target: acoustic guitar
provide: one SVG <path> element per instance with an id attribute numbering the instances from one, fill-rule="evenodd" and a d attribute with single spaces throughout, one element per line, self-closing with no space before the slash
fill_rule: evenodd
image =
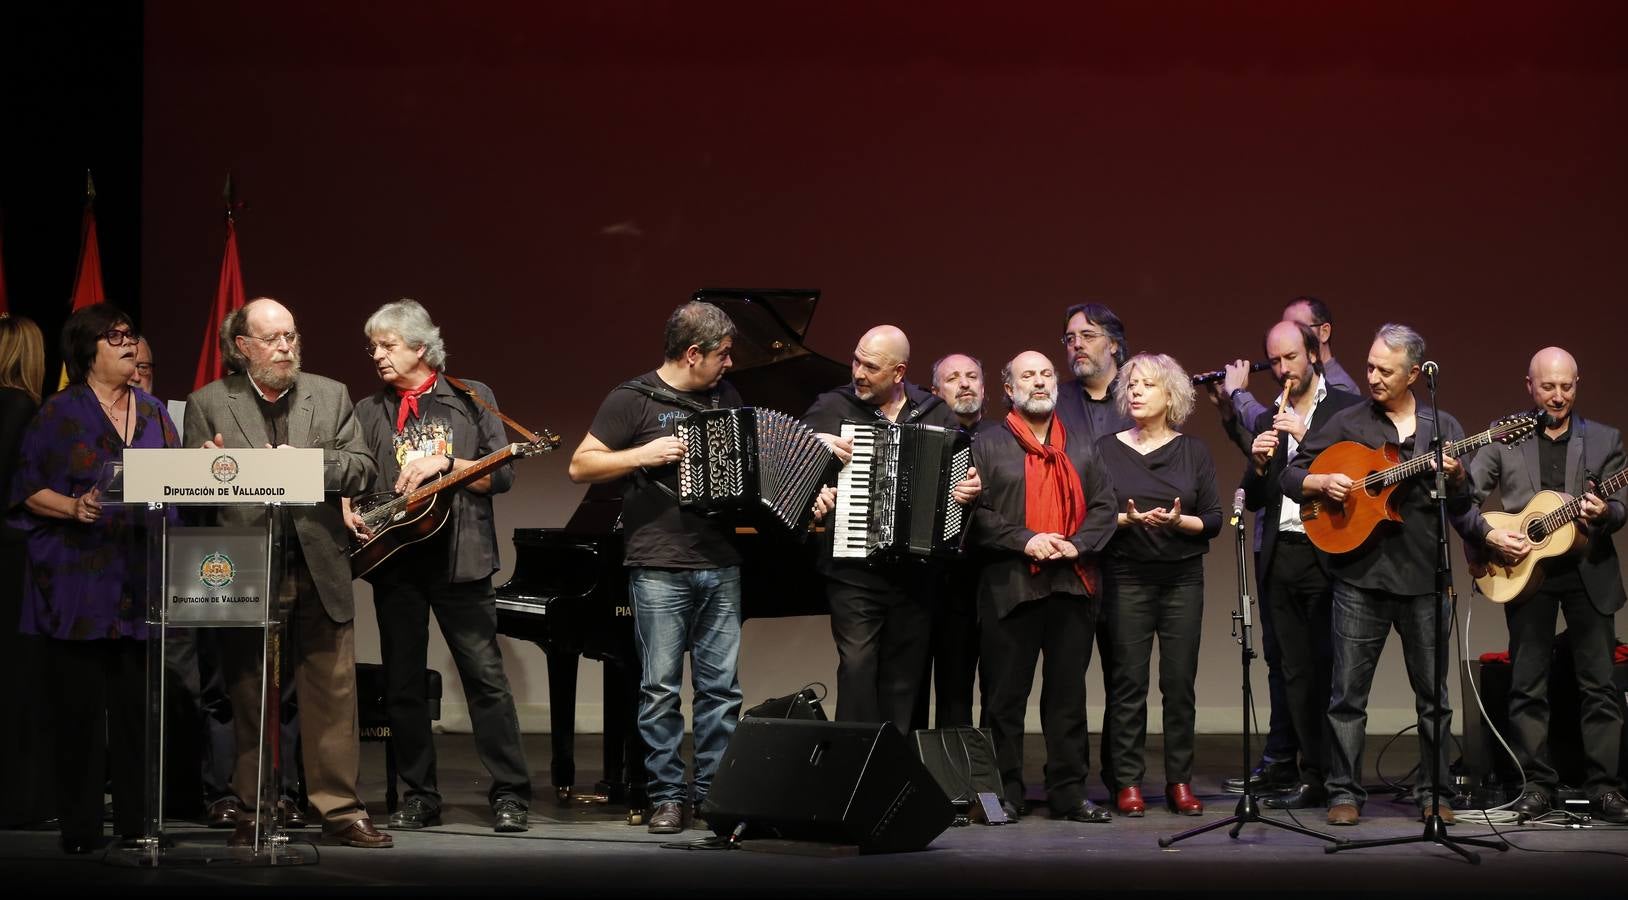
<path id="1" fill-rule="evenodd" d="M 536 441 L 508 444 L 460 471 L 446 474 L 425 482 L 406 495 L 387 492 L 362 497 L 353 502 L 353 511 L 363 519 L 369 538 L 353 539 L 349 553 L 353 578 L 361 578 L 403 548 L 435 535 L 448 519 L 453 503 L 451 490 L 478 480 L 510 460 L 548 453 L 558 448 L 561 438 L 546 428 Z"/>
<path id="2" fill-rule="evenodd" d="M 1518 513 L 1486 512 L 1485 517 L 1493 528 L 1523 532 L 1531 544 L 1531 551 L 1519 563 L 1509 564 L 1495 557 L 1490 549 L 1465 547 L 1469 570 L 1480 592 L 1495 603 L 1507 603 L 1534 591 L 1542 581 L 1542 561 L 1580 552 L 1588 538 L 1576 521 L 1582 500 L 1558 491 L 1538 491 Z M 1628 485 L 1628 468 L 1599 483 L 1593 492 L 1597 497 L 1608 498 Z"/>
<path id="3" fill-rule="evenodd" d="M 1311 474 L 1345 474 L 1354 482 L 1344 501 L 1338 503 L 1319 495 L 1300 504 L 1300 516 L 1309 540 L 1318 548 L 1333 554 L 1349 552 L 1363 546 L 1381 522 L 1402 520 L 1391 503 L 1391 495 L 1403 481 L 1430 470 L 1435 453 L 1424 453 L 1402 462 L 1398 446 L 1389 443 L 1376 450 L 1353 440 L 1333 444 L 1319 454 L 1310 467 Z M 1444 456 L 1456 458 L 1472 450 L 1495 442 L 1514 445 L 1534 434 L 1537 420 L 1528 415 L 1512 415 L 1499 420 L 1486 431 L 1455 441 L 1447 442 L 1443 449 Z"/>

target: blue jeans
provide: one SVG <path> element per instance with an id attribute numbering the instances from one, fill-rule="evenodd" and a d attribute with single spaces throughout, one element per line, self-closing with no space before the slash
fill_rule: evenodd
<path id="1" fill-rule="evenodd" d="M 1432 631 L 1432 612 L 1438 602 L 1434 595 L 1411 596 L 1358 588 L 1337 579 L 1333 587 L 1332 620 L 1332 684 L 1328 718 L 1332 740 L 1326 785 L 1329 805 L 1348 803 L 1361 807 L 1367 796 L 1361 785 L 1361 763 L 1367 718 L 1366 709 L 1377 661 L 1393 627 L 1401 638 L 1406 669 L 1416 700 L 1421 763 L 1414 798 L 1423 807 L 1432 795 L 1430 755 L 1435 754 L 1444 785 L 1449 771 L 1443 738 L 1450 726 L 1451 715 L 1445 678 L 1441 679 L 1441 691 L 1436 693 L 1436 646 L 1444 646 L 1440 664 L 1446 667 L 1446 634 L 1452 616 L 1445 600 L 1439 601 L 1439 631 Z"/>
<path id="2" fill-rule="evenodd" d="M 738 721 L 742 698 L 738 670 L 741 624 L 741 593 L 739 568 L 679 569 L 636 567 L 629 569 L 629 587 L 642 666 L 638 726 L 647 747 L 648 796 L 652 803 L 685 800 L 685 765 L 680 751 L 685 729 L 680 696 L 686 650 L 691 656 L 695 769 L 693 802 L 703 801 Z"/>

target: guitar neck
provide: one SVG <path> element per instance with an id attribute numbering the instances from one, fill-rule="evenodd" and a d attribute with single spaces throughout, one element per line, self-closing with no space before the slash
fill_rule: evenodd
<path id="1" fill-rule="evenodd" d="M 1364 479 L 1364 483 L 1387 484 L 1398 482 L 1427 470 L 1434 459 L 1434 453 L 1419 456 L 1373 474 Z M 1495 439 L 1493 428 L 1457 441 L 1449 441 L 1443 448 L 1444 456 L 1456 458 L 1472 450 L 1490 443 Z"/>
<path id="2" fill-rule="evenodd" d="M 1583 497 L 1578 496 L 1542 517 L 1543 528 L 1552 530 L 1574 519 L 1580 510 Z M 1595 495 L 1603 499 L 1609 497 L 1628 485 L 1628 467 L 1596 485 Z"/>
<path id="3" fill-rule="evenodd" d="M 439 492 L 460 487 L 483 477 L 510 460 L 515 454 L 518 445 L 511 443 L 484 457 L 464 469 L 449 473 L 437 479 L 423 484 L 402 499 L 409 505 L 426 499 Z"/>

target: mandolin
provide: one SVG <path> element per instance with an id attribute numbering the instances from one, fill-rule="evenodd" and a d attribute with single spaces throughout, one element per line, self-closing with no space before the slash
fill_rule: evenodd
<path id="1" fill-rule="evenodd" d="M 399 550 L 435 535 L 448 519 L 453 503 L 451 490 L 476 481 L 511 460 L 548 453 L 558 448 L 561 438 L 546 428 L 537 440 L 524 443 L 510 443 L 459 471 L 446 474 L 425 482 L 407 494 L 388 492 L 362 497 L 353 502 L 353 511 L 363 519 L 368 537 L 353 540 L 349 553 L 354 579 L 363 577 Z"/>
<path id="2" fill-rule="evenodd" d="M 1576 521 L 1582 500 L 1560 492 L 1546 490 L 1536 493 L 1518 513 L 1486 512 L 1485 517 L 1493 528 L 1523 532 L 1531 544 L 1531 551 L 1518 563 L 1510 564 L 1496 558 L 1490 549 L 1465 547 L 1470 572 L 1480 593 L 1496 603 L 1507 603 L 1534 591 L 1542 580 L 1541 561 L 1580 552 L 1587 540 L 1586 532 Z M 1628 485 L 1628 468 L 1599 483 L 1593 494 L 1606 499 Z"/>
<path id="3" fill-rule="evenodd" d="M 1310 467 L 1311 474 L 1346 474 L 1354 483 L 1345 500 L 1337 503 L 1321 495 L 1301 503 L 1300 514 L 1309 541 L 1327 553 L 1347 553 L 1364 545 L 1381 521 L 1402 521 L 1389 500 L 1401 482 L 1430 470 L 1435 453 L 1425 453 L 1402 462 L 1398 446 L 1389 443 L 1376 450 L 1354 441 L 1341 441 L 1330 446 L 1319 454 Z M 1444 445 L 1443 455 L 1456 458 L 1472 450 L 1495 442 L 1513 445 L 1533 436 L 1537 422 L 1530 416 L 1517 414 L 1500 419 L 1485 431 Z"/>

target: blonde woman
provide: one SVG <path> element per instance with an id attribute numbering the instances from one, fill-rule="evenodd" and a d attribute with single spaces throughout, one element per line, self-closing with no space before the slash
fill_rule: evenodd
<path id="1" fill-rule="evenodd" d="M 1191 792 L 1196 672 L 1202 623 L 1203 558 L 1211 538 L 1220 531 L 1222 512 L 1216 489 L 1213 460 L 1203 443 L 1176 430 L 1193 410 L 1194 394 L 1190 377 L 1169 355 L 1139 354 L 1121 366 L 1116 379 L 1116 402 L 1133 423 L 1128 429 L 1098 438 L 1097 451 L 1108 471 L 1119 503 L 1118 529 L 1106 549 L 1110 601 L 1105 607 L 1112 646 L 1107 703 L 1117 809 L 1126 816 L 1141 816 L 1147 807 L 1142 794 L 1151 650 L 1156 637 L 1160 648 L 1159 688 L 1163 699 L 1165 803 L 1173 813 L 1201 815 L 1204 804 Z"/>

